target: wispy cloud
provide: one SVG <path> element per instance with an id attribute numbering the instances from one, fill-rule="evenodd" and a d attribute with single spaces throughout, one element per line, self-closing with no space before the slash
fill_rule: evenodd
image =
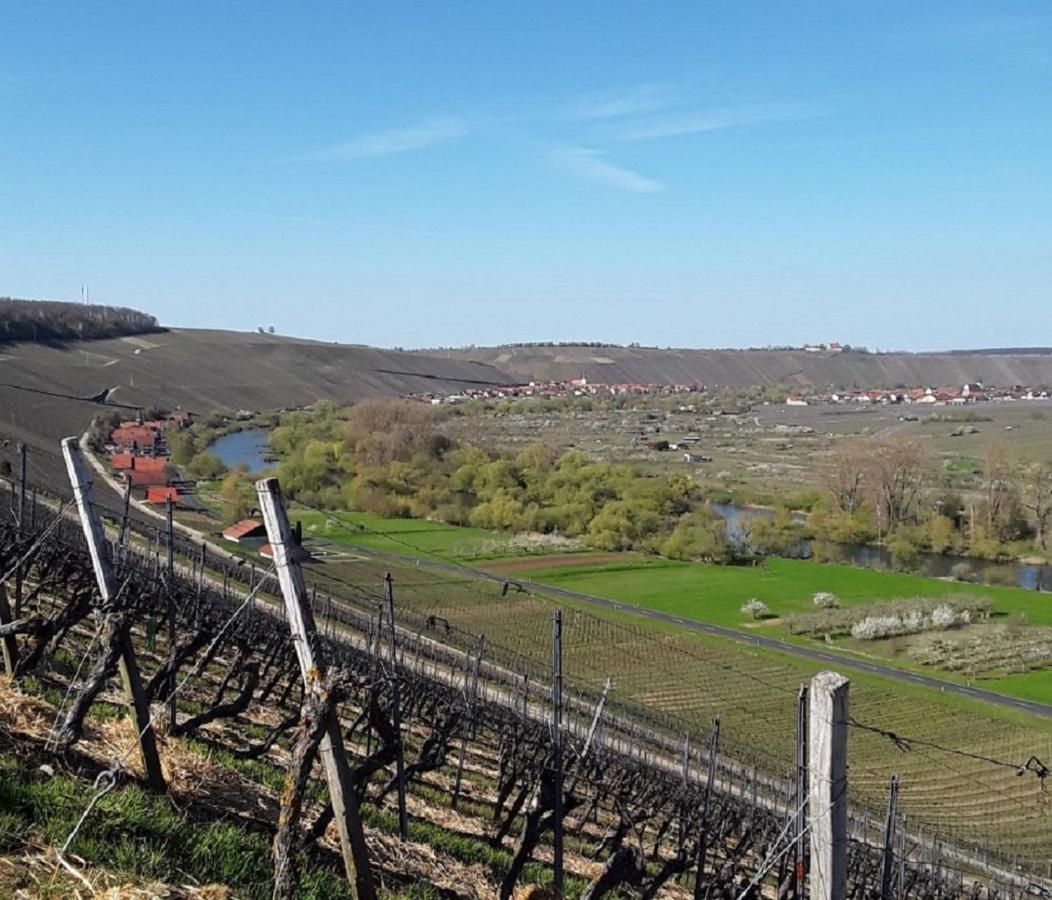
<path id="1" fill-rule="evenodd" d="M 549 160 L 557 167 L 571 174 L 599 183 L 625 190 L 640 192 L 656 192 L 665 189 L 663 184 L 626 168 L 608 162 L 602 158 L 599 152 L 584 148 L 574 148 L 557 149 L 549 154 Z"/>
<path id="2" fill-rule="evenodd" d="M 217 209 L 216 212 L 231 216 L 246 217 L 301 225 L 361 230 L 369 232 L 384 233 L 412 236 L 445 238 L 458 236 L 449 232 L 388 225 L 386 224 L 271 213 L 259 211 L 234 209 Z"/>
<path id="3" fill-rule="evenodd" d="M 642 84 L 618 94 L 608 93 L 595 93 L 584 96 L 571 106 L 568 113 L 571 118 L 582 120 L 595 120 L 617 118 L 642 114 L 668 108 L 675 104 L 670 87 L 660 84 Z"/>
<path id="4" fill-rule="evenodd" d="M 765 123 L 813 118 L 826 112 L 815 105 L 787 104 L 754 104 L 738 106 L 720 107 L 674 117 L 642 121 L 625 129 L 620 135 L 621 140 L 641 140 L 656 139 L 716 131 Z"/>
<path id="5" fill-rule="evenodd" d="M 466 122 L 455 117 L 429 117 L 409 126 L 360 135 L 346 142 L 321 149 L 308 155 L 309 159 L 315 161 L 342 161 L 382 156 L 424 148 L 462 137 L 468 130 Z"/>

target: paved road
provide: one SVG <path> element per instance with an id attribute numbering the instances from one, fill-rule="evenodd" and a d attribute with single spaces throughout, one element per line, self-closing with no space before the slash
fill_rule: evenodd
<path id="1" fill-rule="evenodd" d="M 455 564 L 364 548 L 355 545 L 355 550 L 363 555 L 399 563 L 419 566 L 456 574 L 466 574 L 500 583 L 522 584 L 540 593 L 682 627 L 688 630 L 731 640 L 748 645 L 782 652 L 839 669 L 850 669 L 987 703 L 1000 707 L 1052 719 L 1052 705 L 1007 696 L 990 691 L 950 682 L 835 653 L 693 620 L 667 613 L 546 584 L 507 577 Z"/>

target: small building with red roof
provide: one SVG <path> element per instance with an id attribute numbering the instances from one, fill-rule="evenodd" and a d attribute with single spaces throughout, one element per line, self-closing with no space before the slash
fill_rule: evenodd
<path id="1" fill-rule="evenodd" d="M 263 542 L 266 537 L 266 530 L 264 524 L 255 519 L 244 519 L 225 529 L 222 533 L 223 538 L 235 543 L 254 544 Z"/>
<path id="2" fill-rule="evenodd" d="M 163 487 L 148 487 L 146 493 L 146 502 L 153 504 L 164 505 L 170 499 L 173 505 L 178 503 L 179 496 L 178 491 L 175 487 L 167 486 Z"/>

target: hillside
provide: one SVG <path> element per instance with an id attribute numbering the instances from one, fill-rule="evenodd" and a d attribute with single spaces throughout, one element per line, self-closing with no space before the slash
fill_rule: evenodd
<path id="1" fill-rule="evenodd" d="M 698 350 L 571 345 L 563 346 L 517 346 L 427 351 L 453 360 L 481 362 L 492 365 L 522 380 L 566 380 L 583 377 L 597 383 L 674 383 L 737 386 L 780 384 L 867 388 L 931 385 L 953 385 L 979 381 L 995 386 L 1052 385 L 1052 354 L 1036 348 L 1023 352 L 1014 350 L 871 354 L 851 351 L 836 353 L 795 350 Z"/>
<path id="2" fill-rule="evenodd" d="M 467 384 L 507 383 L 508 376 L 483 363 L 250 333 L 175 329 L 158 334 L 56 344 L 23 342 L 5 345 L 0 352 L 0 458 L 13 459 L 13 443 L 24 440 L 32 449 L 31 478 L 46 485 L 59 475 L 58 441 L 64 436 L 81 432 L 105 404 L 133 413 L 136 408 L 154 405 L 202 413 L 217 409 L 266 409 L 306 405 L 325 398 L 342 403 L 369 396 L 397 395 L 430 390 L 454 391 Z"/>

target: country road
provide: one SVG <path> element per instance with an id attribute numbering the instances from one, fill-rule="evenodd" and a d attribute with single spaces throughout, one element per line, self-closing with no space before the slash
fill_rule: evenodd
<path id="1" fill-rule="evenodd" d="M 1008 709 L 1052 719 L 1052 705 L 1003 695 L 989 690 L 962 685 L 848 656 L 706 623 L 635 605 L 533 581 L 510 578 L 461 565 L 365 548 L 353 544 L 356 553 L 403 564 L 413 564 L 455 574 L 471 573 L 476 577 L 502 583 L 522 584 L 540 593 L 681 627 L 688 630 L 745 644 L 785 653 L 810 661 L 879 676 L 899 682 L 927 688 Z"/>

